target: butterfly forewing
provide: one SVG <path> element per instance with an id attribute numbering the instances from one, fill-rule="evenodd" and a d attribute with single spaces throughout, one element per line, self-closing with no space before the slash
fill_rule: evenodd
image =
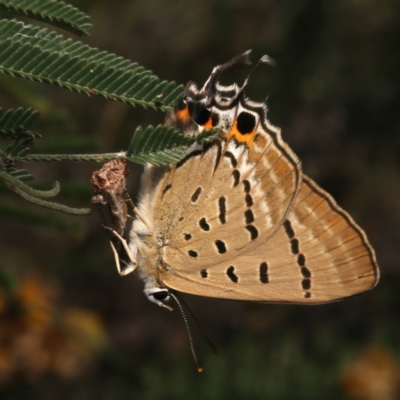
<path id="1" fill-rule="evenodd" d="M 279 131 L 267 131 L 263 122 L 265 118 L 264 112 L 246 111 L 240 103 L 236 111 L 236 115 L 246 113 L 252 124 L 245 126 L 247 132 L 242 134 L 243 124 L 238 127 L 234 119 L 231 130 L 223 133 L 212 145 L 195 145 L 171 170 L 160 185 L 156 197 L 154 213 L 154 219 L 156 223 L 155 235 L 163 238 L 166 245 L 163 253 L 165 262 L 172 267 L 191 263 L 205 267 L 236 256 L 259 246 L 275 233 L 286 217 L 295 198 L 300 182 L 300 168 L 297 158 L 280 139 Z"/>

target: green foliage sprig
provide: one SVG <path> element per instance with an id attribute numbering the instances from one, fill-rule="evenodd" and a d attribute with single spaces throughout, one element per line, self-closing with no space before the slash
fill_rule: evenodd
<path id="1" fill-rule="evenodd" d="M 51 0 L 42 0 L 38 1 L 28 0 L 0 0 L 0 11 L 4 11 L 17 14 L 22 15 L 60 27 L 78 35 L 88 35 L 91 28 L 90 17 L 80 11 L 74 7 L 61 1 Z"/>
<path id="2" fill-rule="evenodd" d="M 183 90 L 182 86 L 178 86 L 173 82 L 161 81 L 149 71 L 135 63 L 113 54 L 90 47 L 80 42 L 76 42 L 71 39 L 64 40 L 62 36 L 48 30 L 13 20 L 2 20 L 0 24 L 0 72 L 38 82 L 44 82 L 89 95 L 98 95 L 109 99 L 123 102 L 135 106 L 140 106 L 168 112 L 182 94 Z"/>
<path id="3" fill-rule="evenodd" d="M 162 81 L 150 71 L 136 63 L 108 52 L 93 48 L 81 42 L 68 39 L 48 29 L 14 20 L 4 19 L 0 21 L 0 72 L 11 76 L 54 85 L 89 96 L 98 95 L 110 100 L 123 102 L 131 105 L 166 112 L 170 111 L 183 93 L 183 86 L 179 86 L 174 82 Z M 186 137 L 173 128 L 162 126 L 142 128 L 138 127 L 133 135 L 128 150 L 117 153 L 95 154 L 28 154 L 39 134 L 30 131 L 32 124 L 38 116 L 38 111 L 20 108 L 4 111 L 0 109 L 0 180 L 10 189 L 30 202 L 49 208 L 73 214 L 89 213 L 90 209 L 76 209 L 45 200 L 58 194 L 60 190 L 58 182 L 54 183 L 54 188 L 48 191 L 38 191 L 24 183 L 34 178 L 27 170 L 16 168 L 15 162 L 61 162 L 65 161 L 88 162 L 103 162 L 122 157 L 139 164 L 152 163 L 159 165 L 177 161 L 190 144 L 198 140 L 210 140 L 216 136 L 216 131 L 208 131 L 196 138 Z M 79 35 L 87 35 L 91 27 L 89 16 L 62 1 L 50 0 L 0 0 L 0 10 L 14 15 L 27 16 L 67 30 Z"/>

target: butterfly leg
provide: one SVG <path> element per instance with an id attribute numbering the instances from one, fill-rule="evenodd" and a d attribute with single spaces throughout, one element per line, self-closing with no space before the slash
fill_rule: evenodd
<path id="1" fill-rule="evenodd" d="M 136 235 L 140 237 L 141 236 L 152 236 L 152 233 L 146 230 L 140 229 L 133 229 L 133 231 Z"/>
<path id="2" fill-rule="evenodd" d="M 124 268 L 121 268 L 119 255 L 114 245 L 110 239 L 110 244 L 113 252 L 118 272 L 122 276 L 124 276 L 135 270 L 138 264 L 136 258 L 136 250 L 134 254 L 133 254 L 127 242 L 120 234 L 110 227 L 105 226 L 103 227 L 107 229 L 115 235 L 120 241 L 131 263 Z"/>
<path id="3" fill-rule="evenodd" d="M 135 270 L 136 266 L 137 265 L 132 263 L 130 264 L 126 263 L 124 260 L 120 259 L 117 251 L 112 241 L 110 239 L 110 245 L 114 255 L 114 258 L 118 272 L 121 276 L 124 276 Z M 125 264 L 127 266 L 125 267 L 121 267 L 121 262 Z M 127 256 L 131 259 L 131 257 Z"/>

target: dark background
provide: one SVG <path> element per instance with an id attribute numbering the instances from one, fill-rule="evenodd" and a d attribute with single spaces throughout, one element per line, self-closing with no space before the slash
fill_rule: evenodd
<path id="1" fill-rule="evenodd" d="M 75 218 L 29 204 L 0 185 L 0 383 L 2 398 L 11 399 L 223 399 L 269 399 L 354 398 L 387 400 L 400 398 L 399 340 L 400 178 L 400 2 L 396 0 L 198 1 L 146 1 L 76 0 L 71 2 L 92 16 L 92 36 L 82 41 L 138 62 L 163 79 L 185 83 L 192 79 L 202 85 L 215 65 L 220 64 L 251 47 L 253 62 L 266 53 L 276 60 L 277 67 L 260 66 L 251 77 L 246 94 L 260 102 L 268 96 L 269 120 L 282 128 L 283 137 L 302 160 L 303 170 L 333 195 L 364 229 L 375 249 L 382 273 L 381 283 L 371 292 L 337 303 L 317 307 L 253 304 L 184 296 L 205 331 L 218 348 L 218 356 L 211 353 L 199 335 L 196 347 L 205 371 L 199 375 L 196 371 L 182 319 L 178 312 L 171 313 L 146 301 L 141 283 L 133 275 L 118 277 L 105 233 L 96 214 Z M 33 130 L 43 135 L 33 153 L 103 153 L 126 149 L 136 126 L 162 123 L 163 114 L 75 93 L 2 75 L 0 79 L 0 103 L 3 108 L 22 106 L 36 108 L 42 113 Z M 57 201 L 74 206 L 89 207 L 91 173 L 100 166 L 92 164 L 33 164 L 27 166 L 36 177 L 34 187 L 48 189 L 54 180 L 60 180 L 62 192 Z M 224 74 L 221 83 L 243 82 L 249 70 L 240 66 Z M 136 192 L 141 169 L 130 164 L 132 192 Z"/>

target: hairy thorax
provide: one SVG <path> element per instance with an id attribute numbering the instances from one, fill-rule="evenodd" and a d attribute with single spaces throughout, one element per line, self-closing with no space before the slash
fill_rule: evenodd
<path id="1" fill-rule="evenodd" d="M 131 252 L 136 255 L 137 265 L 136 271 L 140 279 L 149 284 L 156 286 L 160 286 L 158 276 L 161 269 L 167 268 L 163 260 L 163 253 L 166 243 L 164 243 L 162 236 L 158 231 L 155 223 L 153 217 L 154 202 L 156 197 L 154 194 L 158 191 L 166 174 L 169 170 L 169 166 L 162 166 L 146 165 L 142 178 L 141 189 L 137 206 L 141 213 L 147 217 L 145 222 L 136 215 L 130 232 L 129 245 Z"/>

